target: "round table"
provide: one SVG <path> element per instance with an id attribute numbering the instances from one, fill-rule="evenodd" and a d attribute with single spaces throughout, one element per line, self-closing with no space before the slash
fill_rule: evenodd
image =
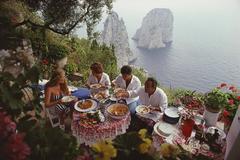
<path id="1" fill-rule="evenodd" d="M 114 119 L 109 116 L 108 115 L 105 111 L 106 107 L 102 106 L 101 105 L 101 110 L 105 117 L 105 121 L 95 124 L 86 124 L 80 123 L 79 118 L 79 114 L 81 114 L 80 112 L 74 111 L 73 114 L 73 119 L 72 124 L 71 126 L 73 135 L 77 138 L 79 144 L 85 143 L 87 145 L 91 145 L 102 140 L 111 139 L 117 138 L 115 137 L 117 136 L 126 133 L 126 131 L 130 125 L 131 117 L 129 112 L 124 118 L 120 119 Z"/>

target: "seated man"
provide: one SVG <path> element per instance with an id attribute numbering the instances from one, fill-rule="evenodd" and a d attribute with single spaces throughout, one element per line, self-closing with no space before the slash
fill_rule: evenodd
<path id="1" fill-rule="evenodd" d="M 138 95 L 137 97 L 137 92 L 141 86 L 141 82 L 140 81 L 136 76 L 132 74 L 132 69 L 130 66 L 126 65 L 121 68 L 121 75 L 118 76 L 113 82 L 116 88 L 120 88 L 125 89 L 125 91 L 121 90 L 117 93 L 116 92 L 116 97 L 126 98 L 127 98 L 126 100 L 127 103 L 130 109 L 131 114 L 132 113 L 135 113 L 135 109 L 137 105 Z M 131 97 L 129 98 L 126 97 Z"/>
<path id="2" fill-rule="evenodd" d="M 167 107 L 168 103 L 167 97 L 164 91 L 161 89 L 157 87 L 157 81 L 153 78 L 149 77 L 145 82 L 145 86 L 140 88 L 137 92 L 133 92 L 131 95 L 127 93 L 120 93 L 122 94 L 118 96 L 128 97 L 132 97 L 130 96 L 136 97 L 134 96 L 139 96 L 139 103 L 147 106 L 151 105 L 151 108 L 155 110 L 162 111 Z"/>
<path id="3" fill-rule="evenodd" d="M 137 94 L 139 96 L 139 100 L 140 104 L 141 104 L 148 106 L 150 105 L 154 108 L 152 109 L 163 111 L 167 108 L 168 102 L 167 97 L 164 91 L 158 87 L 157 86 L 157 82 L 154 78 L 150 77 L 145 81 L 145 86 L 140 88 L 140 89 Z"/>

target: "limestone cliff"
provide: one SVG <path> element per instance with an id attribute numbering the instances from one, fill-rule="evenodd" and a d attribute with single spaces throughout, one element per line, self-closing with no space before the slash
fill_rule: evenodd
<path id="1" fill-rule="evenodd" d="M 136 31 L 136 32 L 133 38 L 132 39 L 136 40 L 137 46 L 141 48 L 152 49 L 156 49 L 160 48 L 165 47 L 167 43 L 172 42 L 173 33 L 173 16 L 172 12 L 168 9 L 162 8 L 156 8 L 152 10 L 144 17 L 141 27 Z"/>

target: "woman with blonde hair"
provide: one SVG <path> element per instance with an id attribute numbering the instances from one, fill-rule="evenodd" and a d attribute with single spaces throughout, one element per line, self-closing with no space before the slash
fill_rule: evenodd
<path id="1" fill-rule="evenodd" d="M 70 93 L 67 86 L 67 81 L 65 77 L 65 73 L 64 70 L 60 69 L 57 69 L 52 75 L 51 79 L 46 83 L 45 90 L 45 106 L 48 107 L 54 107 L 55 105 L 55 111 L 59 114 L 60 120 L 60 128 L 64 129 L 64 120 L 66 116 L 66 112 L 67 114 L 70 110 L 70 108 L 65 105 L 62 101 L 61 99 L 63 96 L 70 95 Z"/>

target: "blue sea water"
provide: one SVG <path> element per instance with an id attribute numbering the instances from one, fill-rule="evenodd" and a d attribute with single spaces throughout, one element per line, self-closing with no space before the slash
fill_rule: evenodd
<path id="1" fill-rule="evenodd" d="M 115 0 L 113 10 L 117 12 L 124 21 L 129 35 L 130 45 L 132 50 L 137 58 L 134 64 L 145 69 L 146 69 L 150 75 L 155 76 L 160 82 L 160 84 L 174 88 L 185 88 L 205 92 L 223 82 L 240 86 L 240 0 L 152 0 Z M 141 24 L 143 18 L 152 8 L 168 8 L 173 12 L 174 18 L 174 22 L 173 41 L 170 47 L 152 51 L 145 50 L 137 48 L 135 42 L 131 39 Z M 99 27 L 101 31 L 103 27 L 101 23 Z"/>
<path id="2" fill-rule="evenodd" d="M 240 86 L 240 0 L 152 0 L 117 0 L 114 5 L 114 9 L 125 22 L 129 35 L 131 48 L 138 59 L 136 60 L 135 64 L 147 70 L 149 74 L 155 76 L 163 86 L 179 87 L 191 89 L 205 92 L 223 82 Z M 134 41 L 130 39 L 135 33 L 136 29 L 140 27 L 143 18 L 152 8 L 169 8 L 173 12 L 174 18 L 174 23 L 173 42 L 171 46 L 167 48 L 151 51 L 136 48 Z"/>

